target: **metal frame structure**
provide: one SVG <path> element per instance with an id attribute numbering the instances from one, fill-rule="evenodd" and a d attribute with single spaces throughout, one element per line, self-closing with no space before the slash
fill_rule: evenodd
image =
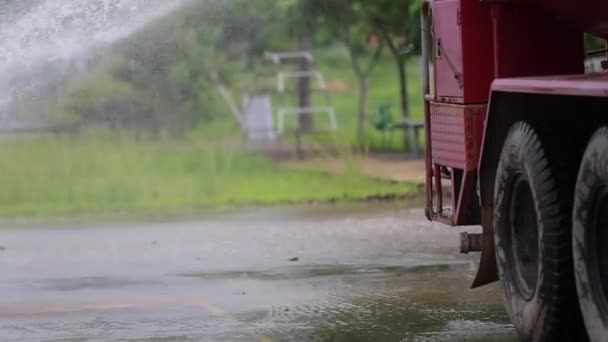
<path id="1" fill-rule="evenodd" d="M 327 91 L 327 84 L 325 79 L 322 73 L 318 71 L 296 71 L 294 72 L 279 72 L 277 76 L 277 88 L 279 92 L 286 92 L 286 80 L 291 79 L 312 78 L 316 80 L 318 85 L 318 90 Z"/>
<path id="2" fill-rule="evenodd" d="M 280 108 L 278 111 L 278 134 L 281 135 L 285 133 L 285 119 L 287 115 L 291 115 L 298 116 L 304 114 L 326 114 L 330 123 L 330 130 L 333 132 L 337 132 L 338 126 L 335 109 L 332 107 L 312 107 L 310 108 Z"/>
<path id="3" fill-rule="evenodd" d="M 311 52 L 305 51 L 297 51 L 293 52 L 283 52 L 279 53 L 275 52 L 266 52 L 265 55 L 266 59 L 267 59 L 278 65 L 282 64 L 287 61 L 296 61 L 304 59 L 310 63 L 314 63 L 314 58 Z"/>
<path id="4" fill-rule="evenodd" d="M 278 123 L 277 127 L 279 136 L 285 134 L 286 130 L 286 117 L 290 115 L 295 116 L 298 123 L 301 115 L 325 115 L 328 119 L 330 133 L 335 134 L 338 129 L 338 122 L 335 109 L 331 105 L 331 101 L 326 80 L 322 73 L 316 70 L 308 70 L 304 71 L 278 71 L 276 78 L 276 86 L 278 93 L 284 98 L 281 102 L 285 103 L 284 95 L 290 90 L 287 83 L 289 79 L 298 81 L 304 79 L 313 80 L 314 84 L 311 88 L 315 90 L 323 92 L 325 100 L 325 105 L 321 106 L 298 107 L 280 106 L 277 110 Z M 314 63 L 314 58 L 310 52 L 287 52 L 285 53 L 266 53 L 266 58 L 279 65 L 288 62 L 295 62 L 305 60 L 310 64 Z M 297 127 L 296 132 L 298 135 L 304 133 Z"/>

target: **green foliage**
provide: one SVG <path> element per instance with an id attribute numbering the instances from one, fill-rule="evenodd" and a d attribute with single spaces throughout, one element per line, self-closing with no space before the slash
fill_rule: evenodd
<path id="1" fill-rule="evenodd" d="M 293 24 L 296 29 L 303 33 L 310 32 L 316 29 L 322 28 L 328 31 L 336 41 L 339 41 L 351 46 L 361 52 L 366 51 L 367 40 L 373 32 L 373 28 L 367 18 L 363 7 L 364 1 L 344 0 L 300 0 L 292 11 L 298 14 L 297 18 Z"/>
<path id="2" fill-rule="evenodd" d="M 318 63 L 331 85 L 337 83 L 344 85 L 344 89 L 334 89 L 332 93 L 332 103 L 336 109 L 340 128 L 337 140 L 346 147 L 359 143 L 356 136 L 357 118 L 357 103 L 353 99 L 357 97 L 356 79 L 349 65 L 343 62 L 345 57 L 341 55 L 334 57 L 335 51 L 329 57 L 325 55 L 325 50 L 317 51 Z M 399 83 L 394 81 L 395 75 L 393 59 L 385 55 L 380 61 L 378 65 L 370 75 L 370 89 L 369 118 L 368 127 L 372 127 L 374 119 L 377 117 L 379 109 L 382 104 L 392 104 L 392 115 L 395 120 L 399 118 Z M 409 71 L 408 78 L 408 84 L 412 85 L 408 90 L 408 98 L 410 105 L 411 120 L 423 120 L 423 104 L 420 83 L 419 58 L 410 58 L 407 63 Z M 398 131 L 393 132 L 392 140 L 387 145 L 382 143 L 383 138 L 380 131 L 368 128 L 363 144 L 367 149 L 375 151 L 403 151 L 405 147 L 402 132 Z M 420 146 L 423 146 L 424 141 L 420 140 Z M 318 120 L 317 124 L 322 125 L 322 121 Z"/>
<path id="3" fill-rule="evenodd" d="M 209 121 L 219 110 L 214 98 L 215 82 L 223 70 L 222 58 L 218 56 L 215 47 L 220 31 L 213 21 L 209 20 L 207 8 L 211 10 L 216 6 L 214 1 L 198 1 L 150 25 L 141 31 L 112 47 L 101 56 L 93 71 L 71 79 L 65 102 L 67 121 L 76 121 L 77 125 L 104 124 L 114 129 L 124 128 L 148 131 L 157 136 L 164 130 L 175 136 L 181 135 L 187 130 L 201 122 Z"/>
<path id="4" fill-rule="evenodd" d="M 327 29 L 334 34 L 334 39 L 343 40 L 349 40 L 353 34 L 359 32 L 364 34 L 363 39 L 366 44 L 371 33 L 378 33 L 378 31 L 385 31 L 401 51 L 412 45 L 418 49 L 420 45 L 420 35 L 419 31 L 420 21 L 419 14 L 420 0 L 377 0 L 373 1 L 359 0 L 300 0 L 293 8 L 293 12 L 298 14 L 292 25 L 304 32 L 310 32 L 319 27 Z"/>
<path id="5" fill-rule="evenodd" d="M 399 40 L 411 26 L 417 27 L 410 17 L 418 17 L 418 13 L 408 14 L 415 0 L 382 0 L 374 1 L 352 0 L 200 0 L 192 2 L 168 16 L 157 20 L 135 34 L 103 51 L 98 51 L 92 61 L 93 71 L 77 72 L 69 77 L 64 107 L 52 110 L 63 113 L 59 117 L 70 127 L 93 125 L 105 125 L 115 129 L 125 129 L 148 132 L 156 136 L 168 131 L 172 136 L 180 136 L 200 124 L 209 125 L 214 118 L 227 115 L 225 107 L 215 95 L 218 80 L 236 89 L 235 80 L 244 71 L 253 74 L 253 68 L 260 62 L 264 51 L 297 49 L 302 37 L 308 37 L 315 47 L 333 48 L 338 42 L 347 43 L 351 57 L 355 56 L 355 69 L 364 74 L 368 69 L 364 62 L 372 57 L 375 49 L 372 38 L 377 35 L 378 22 L 382 22 L 396 42 L 405 44 L 409 40 Z M 335 59 L 335 63 L 342 65 L 345 59 Z"/>
<path id="6" fill-rule="evenodd" d="M 594 36 L 589 34 L 585 34 L 584 38 L 585 40 L 585 47 L 587 51 L 591 51 L 598 50 L 602 49 L 606 47 L 606 41 L 603 39 Z"/>
<path id="7" fill-rule="evenodd" d="M 365 133 L 363 122 L 367 119 L 367 92 L 368 75 L 375 66 L 377 59 L 382 53 L 384 46 L 388 47 L 395 61 L 398 73 L 395 81 L 400 84 L 399 92 L 400 96 L 399 107 L 403 117 L 409 117 L 411 111 L 409 101 L 407 77 L 407 59 L 420 45 L 420 24 L 419 15 L 416 10 L 419 6 L 419 0 L 377 0 L 373 1 L 357 0 L 299 0 L 297 8 L 301 17 L 298 26 L 308 31 L 313 27 L 323 27 L 339 40 L 346 45 L 349 51 L 353 68 L 358 77 L 360 92 L 358 96 L 360 107 L 358 111 L 359 122 L 357 130 L 360 141 Z M 360 61 L 367 51 L 371 58 L 369 64 L 364 67 Z"/>
<path id="8" fill-rule="evenodd" d="M 366 12 L 375 27 L 381 30 L 385 30 L 398 47 L 402 51 L 412 45 L 419 49 L 420 43 L 420 16 L 419 11 L 420 1 L 416 0 L 377 0 L 375 1 L 366 2 Z"/>
<path id="9" fill-rule="evenodd" d="M 88 79 L 74 82 L 68 86 L 67 98 L 65 103 L 66 117 L 69 121 L 76 121 L 82 124 L 84 122 L 90 124 L 107 122 L 115 125 L 127 123 L 129 119 L 130 114 L 143 113 L 148 112 L 145 104 L 138 101 L 139 98 L 132 84 L 116 79 L 106 73 L 100 73 Z"/>

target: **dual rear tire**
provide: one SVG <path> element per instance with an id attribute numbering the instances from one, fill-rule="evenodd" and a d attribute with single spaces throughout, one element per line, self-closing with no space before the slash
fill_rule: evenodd
<path id="1" fill-rule="evenodd" d="M 583 156 L 577 176 L 572 165 L 577 165 L 576 154 L 563 150 L 569 144 L 550 141 L 557 135 L 550 132 L 544 136 L 527 123 L 516 123 L 510 131 L 504 145 L 496 175 L 494 206 L 494 227 L 497 265 L 504 291 L 507 311 L 523 342 L 568 341 L 608 342 L 608 128 L 602 128 L 593 136 Z"/>
<path id="2" fill-rule="evenodd" d="M 590 339 L 594 342 L 601 342 L 608 341 L 608 129 L 602 128 L 592 138 L 583 157 L 577 181 L 574 204 L 573 219 L 573 248 L 575 276 L 578 292 L 578 296 L 585 323 Z"/>
<path id="3" fill-rule="evenodd" d="M 571 211 L 574 186 L 567 178 L 575 178 L 558 166 L 565 161 L 558 159 L 556 147 L 527 123 L 516 123 L 510 131 L 504 145 L 496 175 L 494 206 L 494 226 L 497 265 L 504 292 L 507 311 L 522 341 L 527 342 L 562 341 L 585 341 L 586 337 L 577 301 L 573 270 L 571 237 L 572 233 Z"/>

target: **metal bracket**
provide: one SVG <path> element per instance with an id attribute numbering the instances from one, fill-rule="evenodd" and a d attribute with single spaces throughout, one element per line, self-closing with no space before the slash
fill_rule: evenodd
<path id="1" fill-rule="evenodd" d="M 462 232 L 460 238 L 461 236 L 461 246 L 460 250 L 462 254 L 468 254 L 472 252 L 481 252 L 482 248 L 483 239 L 481 234 L 470 234 L 467 232 Z"/>

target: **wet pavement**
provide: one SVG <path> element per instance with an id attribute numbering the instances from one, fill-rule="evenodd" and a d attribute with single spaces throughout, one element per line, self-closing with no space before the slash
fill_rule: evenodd
<path id="1" fill-rule="evenodd" d="M 345 207 L 252 209 L 177 223 L 69 225 L 65 227 L 7 227 L 0 230 L 0 341 L 407 341 L 516 341 L 503 308 L 499 287 L 493 286 L 474 291 L 469 290 L 476 264 L 475 257 L 457 255 L 458 231 L 427 223 L 421 210 L 398 209 L 393 206 L 357 206 Z"/>

